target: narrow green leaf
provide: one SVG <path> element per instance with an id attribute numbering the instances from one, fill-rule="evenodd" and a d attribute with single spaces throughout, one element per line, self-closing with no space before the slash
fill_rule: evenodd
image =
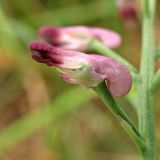
<path id="1" fill-rule="evenodd" d="M 119 120 L 121 124 L 121 125 L 123 128 L 128 134 L 137 146 L 137 147 L 141 146 L 140 147 L 142 151 L 146 146 L 145 141 L 138 137 L 136 133 L 134 132 L 133 132 L 132 128 L 127 122 L 120 118 Z"/>

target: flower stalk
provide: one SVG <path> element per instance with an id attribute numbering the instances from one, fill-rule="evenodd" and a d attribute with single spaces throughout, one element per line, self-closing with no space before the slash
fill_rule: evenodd
<path id="1" fill-rule="evenodd" d="M 102 82 L 97 86 L 93 88 L 92 88 L 99 96 L 105 104 L 116 117 L 119 121 L 121 125 L 126 131 L 135 143 L 140 150 L 140 151 L 144 150 L 145 146 L 145 142 L 142 136 L 139 132 L 137 128 L 133 122 L 127 114 L 122 108 L 119 104 L 117 104 L 115 100 L 108 90 L 105 87 L 105 82 Z"/>

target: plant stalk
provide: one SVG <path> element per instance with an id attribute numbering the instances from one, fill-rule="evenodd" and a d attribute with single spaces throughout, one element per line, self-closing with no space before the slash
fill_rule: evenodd
<path id="1" fill-rule="evenodd" d="M 146 147 L 144 151 L 143 152 L 143 156 L 144 160 L 157 160 L 158 158 L 156 146 L 155 136 L 154 107 L 154 93 L 151 86 L 154 72 L 155 58 L 154 29 L 154 16 L 156 0 L 141 0 L 142 2 L 143 17 L 142 38 L 142 48 L 141 63 L 140 70 L 138 87 L 139 101 L 139 105 L 140 107 L 138 111 L 139 115 L 139 130 L 142 135 L 144 138 L 146 143 Z M 146 6 L 150 8 L 146 9 Z"/>

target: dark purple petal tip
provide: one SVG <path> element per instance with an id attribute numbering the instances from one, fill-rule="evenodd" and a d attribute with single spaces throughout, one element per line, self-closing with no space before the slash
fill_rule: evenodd
<path id="1" fill-rule="evenodd" d="M 32 58 L 36 61 L 41 63 L 45 63 L 50 66 L 55 65 L 56 67 L 56 64 L 61 64 L 60 60 L 57 60 L 56 56 L 53 55 L 55 54 L 55 55 L 57 54 L 56 49 L 53 49 L 55 48 L 43 42 L 37 41 L 33 41 L 29 44 L 29 48 L 31 52 Z M 55 50 L 55 53 L 54 52 Z"/>
<path id="2" fill-rule="evenodd" d="M 60 41 L 59 43 L 59 38 L 61 34 L 60 28 L 48 26 L 49 27 L 45 26 L 47 27 L 43 27 L 38 30 L 38 33 L 40 36 L 41 37 L 47 42 L 52 45 L 56 46 L 59 45 Z"/>

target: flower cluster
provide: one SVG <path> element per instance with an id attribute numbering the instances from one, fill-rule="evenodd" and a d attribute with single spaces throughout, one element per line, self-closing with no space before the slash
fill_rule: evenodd
<path id="1" fill-rule="evenodd" d="M 118 34 L 111 31 L 105 31 L 104 29 L 94 28 L 89 29 L 88 27 L 84 27 L 80 26 L 81 27 L 72 27 L 58 28 L 46 27 L 39 30 L 40 36 L 47 42 L 36 41 L 32 41 L 29 45 L 29 49 L 31 50 L 31 54 L 34 60 L 38 62 L 47 64 L 49 66 L 55 66 L 60 73 L 63 79 L 69 83 L 74 84 L 81 84 L 87 87 L 94 87 L 103 81 L 105 81 L 107 86 L 109 90 L 113 96 L 123 96 L 127 94 L 131 88 L 132 82 L 131 76 L 127 68 L 118 62 L 108 57 L 92 54 L 86 54 L 78 51 L 83 50 L 87 48 L 88 43 L 94 38 L 96 38 L 109 47 L 114 47 L 118 46 L 121 40 Z"/>

